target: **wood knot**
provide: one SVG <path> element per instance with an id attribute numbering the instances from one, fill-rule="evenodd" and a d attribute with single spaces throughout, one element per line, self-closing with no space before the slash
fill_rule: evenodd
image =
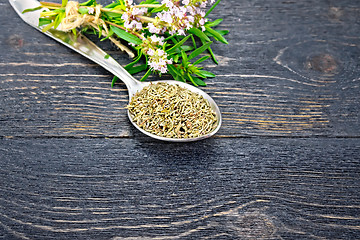
<path id="1" fill-rule="evenodd" d="M 23 39 L 20 35 L 15 34 L 10 36 L 9 36 L 7 40 L 7 43 L 13 48 L 18 49 L 22 48 L 24 44 L 24 40 Z"/>
<path id="2" fill-rule="evenodd" d="M 238 235 L 242 236 L 242 239 L 260 239 L 269 238 L 273 236 L 276 232 L 276 228 L 270 218 L 264 214 L 257 212 L 247 212 L 243 214 L 239 214 L 235 221 L 230 221 L 233 223 L 228 225 L 231 229 L 237 231 Z"/>
<path id="3" fill-rule="evenodd" d="M 343 12 L 340 8 L 336 7 L 331 7 L 329 10 L 329 15 L 328 13 L 329 18 L 334 20 L 339 21 L 341 17 L 342 17 L 344 13 Z"/>
<path id="4" fill-rule="evenodd" d="M 307 61 L 306 64 L 306 65 L 308 69 L 312 69 L 319 72 L 327 74 L 332 74 L 336 72 L 338 68 L 338 66 L 337 62 L 334 57 L 329 54 L 321 54 L 310 57 Z"/>

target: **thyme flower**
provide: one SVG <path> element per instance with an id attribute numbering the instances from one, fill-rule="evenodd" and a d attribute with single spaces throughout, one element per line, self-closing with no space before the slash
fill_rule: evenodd
<path id="1" fill-rule="evenodd" d="M 214 40 L 227 44 L 224 36 L 229 31 L 212 29 L 222 22 L 222 18 L 210 22 L 206 17 L 221 0 L 208 0 L 163 0 L 159 3 L 155 0 L 146 0 L 137 5 L 133 0 L 118 0 L 106 6 L 99 5 L 95 0 L 88 0 L 82 3 L 71 1 L 63 0 L 62 4 L 42 2 L 40 7 L 45 10 L 40 14 L 39 25 L 43 26 L 43 31 L 58 27 L 64 31 L 72 31 L 76 34 L 77 30 L 83 32 L 97 34 L 102 40 L 109 39 L 120 49 L 128 53 L 133 61 L 124 67 L 129 73 L 134 74 L 145 71 L 142 81 L 146 80 L 151 73 L 162 75 L 168 73 L 176 80 L 184 82 L 190 82 L 197 86 L 199 85 L 206 86 L 204 80 L 216 75 L 203 70 L 197 65 L 210 58 L 217 64 L 215 56 L 210 46 Z M 24 12 L 38 10 L 39 8 L 25 10 Z M 207 7 L 211 8 L 206 12 L 204 11 Z M 113 78 L 113 86 L 117 78 Z M 126 47 L 122 42 L 128 42 Z"/>

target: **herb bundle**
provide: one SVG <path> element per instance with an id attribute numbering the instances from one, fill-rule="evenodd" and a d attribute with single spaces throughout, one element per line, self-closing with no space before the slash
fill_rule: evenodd
<path id="1" fill-rule="evenodd" d="M 225 30 L 216 30 L 212 28 L 221 23 L 222 19 L 210 21 L 206 18 L 220 1 L 210 0 L 163 0 L 159 2 L 155 0 L 147 0 L 135 5 L 132 0 L 118 0 L 104 7 L 93 0 L 80 3 L 72 1 L 62 0 L 62 4 L 45 2 L 41 2 L 38 8 L 24 10 L 25 12 L 43 9 L 40 15 L 39 24 L 46 31 L 52 28 L 58 28 L 63 31 L 72 31 L 77 35 L 77 31 L 96 34 L 102 41 L 108 39 L 123 51 L 127 52 L 133 61 L 124 67 L 131 75 L 141 72 L 145 73 L 140 81 L 145 81 L 151 73 L 162 75 L 169 72 L 176 81 L 190 82 L 196 86 L 206 86 L 204 79 L 216 76 L 212 73 L 204 70 L 199 64 L 210 58 L 217 63 L 211 47 L 212 41 L 218 41 L 227 44 L 226 40 L 223 36 L 229 32 Z M 117 81 L 117 77 L 113 78 L 112 85 Z M 206 13 L 204 9 L 212 4 Z M 203 54 L 206 50 L 210 54 Z"/>
<path id="2" fill-rule="evenodd" d="M 202 96 L 178 85 L 174 85 L 162 82 L 149 85 L 133 96 L 127 108 L 138 126 L 151 133 L 162 137 L 175 138 L 194 138 L 205 135 L 211 132 L 216 128 L 218 123 L 215 112 L 211 108 L 209 102 Z"/>

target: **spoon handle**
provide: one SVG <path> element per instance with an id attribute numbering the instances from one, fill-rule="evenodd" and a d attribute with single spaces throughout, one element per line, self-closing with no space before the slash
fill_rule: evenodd
<path id="1" fill-rule="evenodd" d="M 76 36 L 71 32 L 67 32 L 59 31 L 54 29 L 50 29 L 49 31 L 43 33 L 79 53 L 85 57 L 93 61 L 101 66 L 116 76 L 123 81 L 126 85 L 129 91 L 129 95 L 131 95 L 137 90 L 141 88 L 141 83 L 128 73 L 124 68 L 105 52 L 84 36 L 80 34 Z M 26 13 L 22 13 L 25 9 L 34 8 L 41 5 L 38 1 L 34 0 L 9 0 L 10 3 L 20 17 L 27 23 L 36 29 L 42 32 L 41 28 L 38 27 L 39 11 L 30 12 Z"/>

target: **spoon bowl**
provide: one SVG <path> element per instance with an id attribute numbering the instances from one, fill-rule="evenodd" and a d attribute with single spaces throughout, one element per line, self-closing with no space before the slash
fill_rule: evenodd
<path id="1" fill-rule="evenodd" d="M 215 129 L 214 129 L 210 132 L 204 135 L 198 137 L 192 138 L 172 138 L 162 137 L 151 133 L 144 130 L 143 128 L 139 127 L 133 119 L 133 117 L 129 111 L 128 112 L 128 116 L 131 122 L 138 130 L 147 135 L 153 138 L 164 141 L 175 142 L 185 142 L 196 141 L 208 138 L 212 136 L 220 129 L 222 120 L 221 113 L 216 103 L 208 94 L 196 87 L 186 83 L 173 80 L 164 80 L 160 81 L 155 81 L 151 83 L 164 82 L 168 84 L 177 85 L 178 85 L 202 96 L 209 102 L 211 109 L 215 112 L 217 120 L 217 125 Z M 140 83 L 142 87 L 140 90 L 144 87 L 148 86 L 151 82 L 140 82 Z M 129 101 L 131 101 L 132 96 L 137 92 L 131 92 L 129 89 Z"/>
<path id="2" fill-rule="evenodd" d="M 75 37 L 72 32 L 65 32 L 52 29 L 43 33 L 77 52 L 98 64 L 116 76 L 124 82 L 128 90 L 129 96 L 129 102 L 134 94 L 150 84 L 150 82 L 141 82 L 137 80 L 124 69 L 124 68 L 105 52 L 87 38 L 80 34 Z M 191 91 L 203 96 L 209 103 L 213 111 L 215 112 L 217 120 L 217 127 L 212 131 L 204 135 L 194 138 L 171 138 L 163 137 L 150 133 L 139 127 L 133 119 L 133 117 L 128 110 L 128 116 L 132 124 L 141 132 L 153 138 L 164 141 L 177 142 L 186 142 L 195 141 L 207 138 L 215 134 L 220 128 L 222 121 L 221 113 L 215 101 L 210 96 L 200 89 L 189 84 L 182 82 L 171 80 L 163 80 L 161 81 L 155 81 L 152 83 L 161 82 L 165 82 L 172 85 L 176 84 Z M 22 14 L 25 9 L 34 8 L 40 6 L 39 2 L 35 0 L 9 0 L 11 5 L 22 19 L 31 26 L 42 32 L 40 27 L 38 27 L 39 11 L 35 11 Z"/>

